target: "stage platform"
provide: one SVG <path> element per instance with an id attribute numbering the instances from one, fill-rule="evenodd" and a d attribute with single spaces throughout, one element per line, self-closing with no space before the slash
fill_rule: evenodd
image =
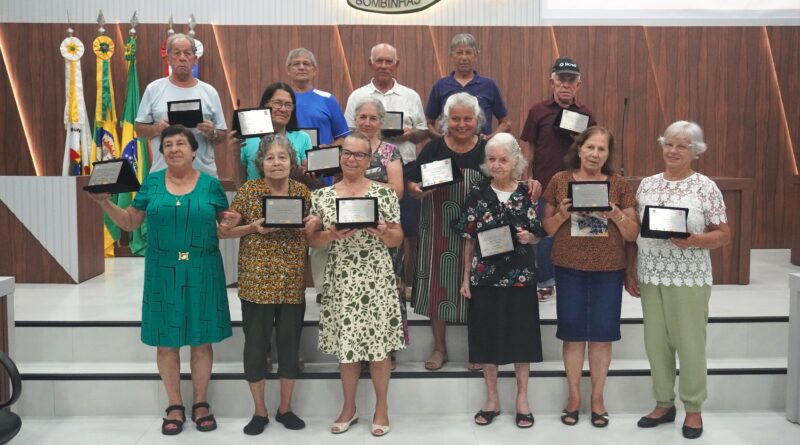
<path id="1" fill-rule="evenodd" d="M 19 443 L 64 443 L 64 438 L 73 434 L 83 443 L 167 443 L 156 428 L 166 403 L 155 364 L 155 350 L 139 343 L 143 262 L 141 258 L 106 259 L 106 274 L 77 285 L 16 284 L 15 298 L 17 362 L 24 379 L 24 394 L 14 409 L 25 419 Z M 550 444 L 583 441 L 590 443 L 681 443 L 679 424 L 648 432 L 635 428 L 635 420 L 653 407 L 642 335 L 641 309 L 638 300 L 625 294 L 622 311 L 622 341 L 615 343 L 605 400 L 612 417 L 611 427 L 599 431 L 588 424 L 588 403 L 584 403 L 580 425 L 569 429 L 556 418 L 567 398 L 559 340 L 555 339 L 555 300 L 540 305 L 545 362 L 532 366 L 529 395 L 537 421 L 532 431 L 517 430 L 512 423 L 514 385 L 511 366 L 501 367 L 500 391 L 505 415 L 488 428 L 474 427 L 471 417 L 483 402 L 484 390 L 481 374 L 466 371 L 466 326 L 448 327 L 449 363 L 439 372 L 424 371 L 422 363 L 430 351 L 432 339 L 428 321 L 409 308 L 411 345 L 398 353 L 398 366 L 390 385 L 390 412 L 394 428 L 384 442 L 489 444 L 543 440 Z M 750 285 L 722 285 L 713 287 L 708 334 L 709 398 L 704 407 L 707 432 L 699 443 L 785 443 L 800 435 L 800 427 L 783 420 L 786 376 L 789 301 L 788 274 L 800 272 L 800 267 L 790 265 L 788 250 L 752 250 Z M 271 423 L 263 437 L 247 438 L 240 431 L 252 413 L 250 396 L 242 374 L 241 354 L 243 341 L 240 309 L 235 287 L 228 290 L 235 336 L 215 346 L 215 361 L 209 398 L 222 426 L 220 431 L 204 436 L 188 425 L 185 433 L 168 443 L 254 443 L 262 440 L 290 440 L 294 443 L 365 443 L 372 440 L 365 425 L 371 418 L 374 399 L 366 373 L 359 384 L 358 404 L 362 419 L 355 430 L 336 438 L 325 431 L 328 423 L 337 415 L 342 400 L 335 359 L 316 350 L 319 309 L 311 289 L 307 293 L 307 311 L 301 351 L 307 365 L 296 386 L 293 409 L 309 421 L 309 428 L 293 433 Z M 277 405 L 276 381 L 268 381 L 267 398 L 272 413 Z M 191 393 L 187 373 L 182 381 L 185 396 Z M 588 402 L 589 379 L 583 379 L 584 402 Z M 188 373 L 188 351 L 182 351 L 184 372 Z"/>

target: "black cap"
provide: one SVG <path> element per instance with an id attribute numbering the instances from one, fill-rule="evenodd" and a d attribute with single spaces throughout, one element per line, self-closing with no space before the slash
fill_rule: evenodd
<path id="1" fill-rule="evenodd" d="M 580 75 L 580 70 L 578 64 L 573 60 L 567 57 L 559 57 L 554 63 L 552 69 L 552 73 L 557 74 L 565 74 Z"/>

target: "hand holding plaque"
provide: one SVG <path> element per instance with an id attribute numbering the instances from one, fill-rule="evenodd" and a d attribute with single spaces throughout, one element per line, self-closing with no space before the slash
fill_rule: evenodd
<path id="1" fill-rule="evenodd" d="M 167 102 L 167 114 L 170 125 L 180 124 L 188 128 L 195 128 L 204 120 L 203 118 L 202 105 L 200 99 L 189 100 L 173 101 Z"/>
<path id="2" fill-rule="evenodd" d="M 612 208 L 609 203 L 609 193 L 610 183 L 607 181 L 581 181 L 579 182 L 570 182 L 569 185 L 568 197 L 572 200 L 572 205 L 567 209 L 571 212 L 580 211 L 610 211 Z"/>
<path id="3" fill-rule="evenodd" d="M 93 193 L 108 193 L 115 194 L 133 192 L 139 191 L 140 186 L 136 174 L 128 159 L 123 158 L 104 161 L 94 162 L 91 176 L 88 185 L 84 186 L 84 190 Z"/>
<path id="4" fill-rule="evenodd" d="M 300 228 L 304 227 L 303 219 L 304 199 L 300 197 L 273 196 L 265 195 L 262 199 L 262 213 L 264 220 L 263 227 L 287 228 Z"/>
<path id="5" fill-rule="evenodd" d="M 378 202 L 376 197 L 359 197 L 357 198 L 336 198 L 336 213 L 337 217 L 335 225 L 337 230 L 352 228 L 378 227 Z"/>
<path id="6" fill-rule="evenodd" d="M 449 185 L 460 181 L 463 177 L 460 171 L 450 157 L 444 159 L 423 164 L 420 164 L 421 188 L 424 191 Z"/>
<path id="7" fill-rule="evenodd" d="M 514 251 L 514 243 L 512 233 L 511 225 L 504 225 L 479 232 L 477 234 L 478 245 L 480 254 L 482 258 L 486 258 L 505 254 Z"/>
<path id="8" fill-rule="evenodd" d="M 667 239 L 672 238 L 679 238 L 684 239 L 689 237 L 687 222 L 688 218 L 688 209 L 677 207 L 654 206 L 646 205 L 644 211 L 641 229 L 641 236 L 644 238 Z"/>
<path id="9" fill-rule="evenodd" d="M 340 146 L 332 146 L 330 147 L 318 148 L 306 151 L 307 165 L 307 172 L 319 175 L 329 176 L 341 172 L 340 159 Z"/>

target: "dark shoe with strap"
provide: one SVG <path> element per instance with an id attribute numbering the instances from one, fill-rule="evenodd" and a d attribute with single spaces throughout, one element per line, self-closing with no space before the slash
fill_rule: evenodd
<path id="1" fill-rule="evenodd" d="M 561 419 L 562 423 L 569 426 L 573 426 L 577 424 L 579 420 L 579 410 L 569 411 L 564 409 L 561 414 Z"/>
<path id="2" fill-rule="evenodd" d="M 653 418 L 645 416 L 641 417 L 637 423 L 637 426 L 641 428 L 652 428 L 664 423 L 669 423 L 674 422 L 676 415 L 676 409 L 673 405 L 665 414 L 657 418 Z"/>
<path id="3" fill-rule="evenodd" d="M 269 422 L 269 418 L 266 416 L 261 416 L 253 415 L 249 423 L 243 428 L 243 432 L 248 435 L 258 435 L 262 433 Z"/>
<path id="4" fill-rule="evenodd" d="M 702 435 L 703 431 L 702 420 L 700 427 L 691 427 L 684 424 L 682 428 L 682 433 L 684 438 L 691 439 L 697 439 Z"/>
<path id="5" fill-rule="evenodd" d="M 591 412 L 591 422 L 592 426 L 599 428 L 603 428 L 608 426 L 609 422 L 608 412 L 601 413 Z"/>
<path id="6" fill-rule="evenodd" d="M 495 417 L 496 417 L 500 414 L 500 410 L 494 411 L 486 411 L 480 410 L 475 414 L 474 419 L 475 423 L 482 426 L 488 425 L 492 423 Z M 478 420 L 482 419 L 483 421 Z"/>
<path id="7" fill-rule="evenodd" d="M 195 412 L 199 409 L 203 408 L 210 409 L 210 405 L 206 402 L 200 402 L 192 405 L 192 412 L 191 419 L 195 422 L 197 430 L 203 432 L 213 431 L 217 428 L 217 424 L 213 414 L 209 414 L 203 417 L 197 418 Z"/>
<path id="8" fill-rule="evenodd" d="M 275 416 L 275 420 L 284 425 L 287 429 L 294 430 L 299 430 L 305 428 L 306 425 L 304 421 L 291 411 L 281 414 L 278 410 L 278 412 Z"/>
<path id="9" fill-rule="evenodd" d="M 168 417 L 171 412 L 176 410 L 181 411 L 182 420 L 172 419 L 165 417 L 163 418 L 161 431 L 163 435 L 176 435 L 182 432 L 183 425 L 186 419 L 185 416 L 185 407 L 182 405 L 172 405 L 167 407 L 165 412 Z M 175 426 L 172 428 L 168 428 L 168 426 Z"/>
<path id="10" fill-rule="evenodd" d="M 518 428 L 527 429 L 533 426 L 535 421 L 532 413 L 523 414 L 521 413 L 517 413 L 515 423 Z"/>

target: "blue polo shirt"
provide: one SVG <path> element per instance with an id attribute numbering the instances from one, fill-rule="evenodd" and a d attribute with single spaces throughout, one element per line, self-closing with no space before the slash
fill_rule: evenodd
<path id="1" fill-rule="evenodd" d="M 507 109 L 498 87 L 492 79 L 480 76 L 475 70 L 473 79 L 464 86 L 454 79 L 454 70 L 450 75 L 440 79 L 433 86 L 425 109 L 426 119 L 438 119 L 442 113 L 445 102 L 453 93 L 466 92 L 476 97 L 487 121 L 480 132 L 487 135 L 492 133 L 492 115 L 499 120 L 507 116 Z"/>
<path id="2" fill-rule="evenodd" d="M 334 139 L 349 135 L 350 131 L 341 108 L 333 94 L 315 89 L 305 92 L 295 92 L 296 104 L 296 114 L 299 128 L 319 128 L 319 144 L 330 144 Z"/>

